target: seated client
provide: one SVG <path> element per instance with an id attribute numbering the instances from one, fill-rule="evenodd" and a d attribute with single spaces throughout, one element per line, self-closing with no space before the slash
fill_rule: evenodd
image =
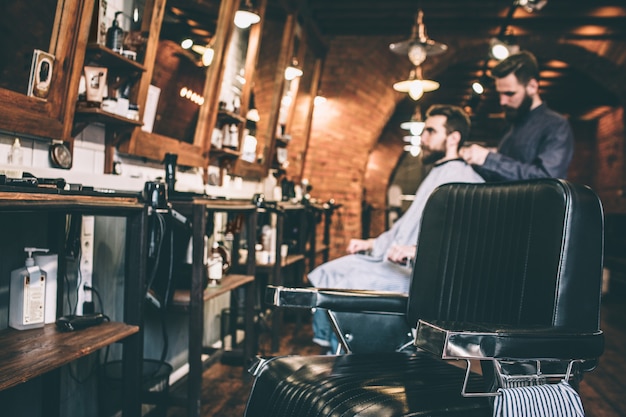
<path id="1" fill-rule="evenodd" d="M 467 164 L 459 156 L 458 151 L 469 135 L 470 121 L 466 113 L 459 107 L 450 105 L 433 105 L 427 111 L 424 129 L 421 138 L 421 156 L 424 164 L 434 164 L 432 169 L 420 185 L 413 201 L 406 213 L 397 220 L 391 228 L 373 240 L 351 239 L 347 249 L 350 254 L 320 265 L 308 274 L 308 279 L 316 288 L 327 288 L 389 291 L 407 293 L 410 282 L 412 259 L 415 254 L 423 208 L 431 192 L 440 185 L 452 182 L 484 182 L 482 178 Z M 331 329 L 330 323 L 324 311 L 317 309 L 313 318 L 314 342 L 323 347 L 329 347 L 333 353 L 337 348 L 337 340 Z M 368 252 L 362 254 L 356 252 Z"/>

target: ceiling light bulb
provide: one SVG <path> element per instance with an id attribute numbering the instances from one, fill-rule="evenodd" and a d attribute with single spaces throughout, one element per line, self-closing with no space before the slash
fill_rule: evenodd
<path id="1" fill-rule="evenodd" d="M 257 24 L 260 20 L 260 16 L 252 11 L 246 10 L 238 10 L 235 15 L 234 20 L 235 25 L 241 29 L 245 29 L 249 27 L 253 24 Z"/>
<path id="2" fill-rule="evenodd" d="M 424 46 L 420 44 L 414 44 L 409 47 L 408 54 L 409 59 L 413 64 L 413 65 L 417 66 L 424 62 L 427 56 L 426 50 Z"/>
<path id="3" fill-rule="evenodd" d="M 422 134 L 425 124 L 424 122 L 413 122 L 410 127 L 410 133 L 415 136 L 418 136 Z"/>
<path id="4" fill-rule="evenodd" d="M 326 97 L 319 95 L 317 95 L 314 99 L 314 105 L 317 106 L 322 104 L 326 102 L 327 101 Z"/>
<path id="5" fill-rule="evenodd" d="M 424 91 L 424 87 L 421 81 L 419 80 L 413 80 L 410 85 L 408 93 L 411 98 L 416 101 L 423 96 Z"/>
<path id="6" fill-rule="evenodd" d="M 439 88 L 439 83 L 435 81 L 422 79 L 420 67 L 416 67 L 410 74 L 408 79 L 403 81 L 397 82 L 393 84 L 393 89 L 399 92 L 409 93 L 409 94 L 413 100 L 418 100 L 424 93 L 433 91 Z"/>
<path id="7" fill-rule="evenodd" d="M 413 157 L 415 157 L 419 155 L 421 151 L 421 147 L 420 146 L 406 145 L 404 148 L 404 150 L 409 152 Z"/>
<path id="8" fill-rule="evenodd" d="M 480 95 L 484 93 L 484 89 L 483 85 L 479 82 L 475 82 L 472 84 L 472 88 L 475 93 Z"/>
<path id="9" fill-rule="evenodd" d="M 206 49 L 202 55 L 202 64 L 207 67 L 210 66 L 213 60 L 214 56 L 214 50 L 211 48 L 206 48 Z"/>
<path id="10" fill-rule="evenodd" d="M 302 70 L 296 67 L 292 66 L 288 66 L 285 70 L 285 79 L 289 81 L 293 80 L 298 77 L 302 76 L 303 72 Z"/>
<path id="11" fill-rule="evenodd" d="M 410 143 L 410 145 L 415 146 L 420 146 L 421 144 L 421 136 L 417 135 L 411 135 L 409 136 L 405 136 L 403 137 L 403 141 Z"/>
<path id="12" fill-rule="evenodd" d="M 408 130 L 410 131 L 411 135 L 418 136 L 422 134 L 425 124 L 424 122 L 420 121 L 413 120 L 411 121 L 401 123 L 400 127 L 403 129 Z"/>
<path id="13" fill-rule="evenodd" d="M 509 55 L 509 51 L 507 47 L 503 44 L 499 43 L 500 44 L 496 44 L 492 47 L 491 52 L 494 58 L 498 60 L 502 60 L 506 59 Z"/>
<path id="14" fill-rule="evenodd" d="M 193 45 L 193 40 L 189 38 L 185 38 L 181 43 L 181 47 L 184 49 L 188 49 L 192 47 Z"/>
<path id="15" fill-rule="evenodd" d="M 518 53 L 520 49 L 516 42 L 515 37 L 511 34 L 506 34 L 499 37 L 492 38 L 490 41 L 490 53 L 491 57 L 495 59 L 500 61 L 505 59 L 510 55 Z"/>
<path id="16" fill-rule="evenodd" d="M 527 12 L 531 13 L 534 11 L 538 11 L 542 9 L 547 3 L 547 0 L 518 0 L 517 3 L 520 6 L 524 8 Z"/>
<path id="17" fill-rule="evenodd" d="M 260 120 L 260 116 L 257 109 L 256 108 L 252 108 L 247 112 L 246 117 L 246 119 L 253 122 L 259 122 Z"/>

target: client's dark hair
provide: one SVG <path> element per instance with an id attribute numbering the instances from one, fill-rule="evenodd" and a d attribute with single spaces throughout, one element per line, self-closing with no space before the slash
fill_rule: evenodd
<path id="1" fill-rule="evenodd" d="M 539 70 L 537 61 L 535 57 L 532 53 L 525 51 L 521 52 L 510 56 L 495 66 L 491 71 L 492 77 L 499 78 L 504 78 L 513 72 L 521 84 L 526 85 L 532 79 L 539 81 Z"/>
<path id="2" fill-rule="evenodd" d="M 446 117 L 445 126 L 448 134 L 457 131 L 459 132 L 461 137 L 459 143 L 460 148 L 467 138 L 468 138 L 471 124 L 470 119 L 466 112 L 460 107 L 452 105 L 440 104 L 430 106 L 426 113 L 426 117 L 441 115 Z"/>

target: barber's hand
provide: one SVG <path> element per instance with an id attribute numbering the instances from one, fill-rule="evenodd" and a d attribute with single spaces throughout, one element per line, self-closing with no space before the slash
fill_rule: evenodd
<path id="1" fill-rule="evenodd" d="M 416 253 L 416 245 L 392 245 L 389 249 L 387 253 L 387 257 L 389 261 L 402 264 L 405 264 L 412 259 L 413 259 Z"/>
<path id="2" fill-rule="evenodd" d="M 347 248 L 347 252 L 351 254 L 352 254 L 363 251 L 368 251 L 372 249 L 373 245 L 371 241 L 370 240 L 356 239 L 351 239 Z"/>
<path id="3" fill-rule="evenodd" d="M 459 150 L 459 154 L 468 164 L 481 166 L 483 165 L 490 151 L 490 149 L 484 147 L 476 144 L 471 145 L 466 147 L 463 147 Z"/>

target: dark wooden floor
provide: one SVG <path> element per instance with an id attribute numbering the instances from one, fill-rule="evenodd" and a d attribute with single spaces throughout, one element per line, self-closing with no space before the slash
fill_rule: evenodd
<path id="1" fill-rule="evenodd" d="M 598 366 L 594 371 L 587 374 L 580 387 L 580 393 L 587 417 L 613 417 L 626 416 L 626 298 L 609 298 L 603 301 L 601 327 L 605 334 L 605 351 Z M 246 402 L 253 380 L 241 366 L 232 366 L 216 363 L 204 372 L 202 417 L 243 417 Z M 320 353 L 320 348 L 311 343 L 311 324 L 305 323 L 297 332 L 293 323 L 287 323 L 284 329 L 278 354 L 297 354 L 310 355 Z M 187 415 L 186 409 L 172 406 L 168 412 L 167 417 L 183 417 Z M 259 345 L 266 355 L 270 353 L 268 335 L 262 334 Z M 178 389 L 184 389 L 184 386 L 179 386 Z"/>

